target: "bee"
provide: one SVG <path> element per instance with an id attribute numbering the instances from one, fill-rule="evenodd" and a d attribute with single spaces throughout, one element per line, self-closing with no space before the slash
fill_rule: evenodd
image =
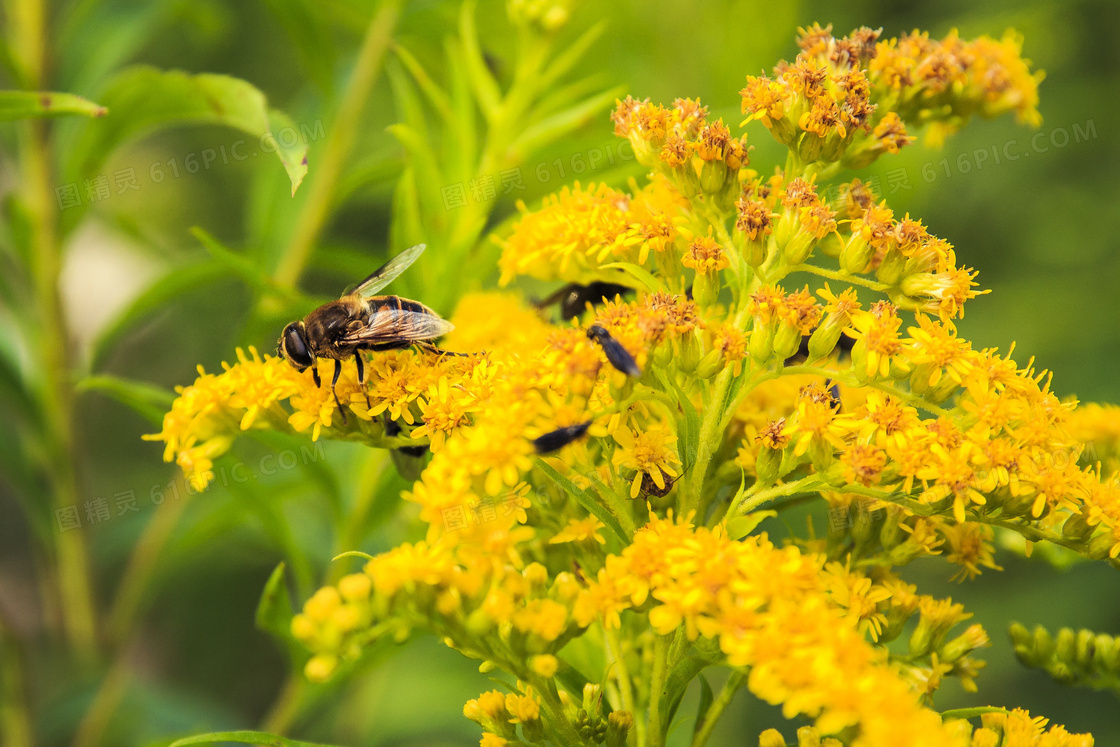
<path id="1" fill-rule="evenodd" d="M 605 282 L 597 281 L 586 285 L 582 285 L 574 283 L 564 286 L 543 300 L 537 303 L 537 307 L 542 309 L 558 303 L 562 318 L 567 319 L 580 315 L 585 309 L 587 304 L 597 305 L 616 296 L 624 296 L 633 293 L 633 289 L 627 286 Z"/>
<path id="2" fill-rule="evenodd" d="M 302 320 L 289 323 L 282 332 L 278 344 L 278 353 L 300 372 L 311 367 L 316 386 L 323 386 L 315 363 L 317 358 L 333 359 L 336 363 L 330 388 L 344 423 L 348 421 L 335 390 L 342 368 L 342 360 L 354 357 L 359 383 L 364 383 L 364 363 L 361 351 L 384 351 L 414 346 L 441 355 L 464 355 L 439 349 L 431 341 L 451 331 L 454 326 L 422 303 L 392 295 L 380 296 L 375 294 L 404 272 L 425 250 L 426 245 L 420 244 L 401 252 L 339 298 L 314 310 Z"/>
<path id="3" fill-rule="evenodd" d="M 640 377 L 642 373 L 634 358 L 606 329 L 599 325 L 592 325 L 587 331 L 588 338 L 596 342 L 601 346 L 608 361 L 618 370 L 634 378 Z"/>

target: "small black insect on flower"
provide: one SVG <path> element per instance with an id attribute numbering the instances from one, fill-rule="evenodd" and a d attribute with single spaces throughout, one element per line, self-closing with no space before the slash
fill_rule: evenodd
<path id="1" fill-rule="evenodd" d="M 547 433 L 533 440 L 534 448 L 538 454 L 542 455 L 554 452 L 581 438 L 587 433 L 592 421 L 563 427 Z"/>
<path id="2" fill-rule="evenodd" d="M 600 345 L 608 361 L 618 370 L 634 378 L 640 377 L 642 373 L 633 356 L 604 328 L 598 325 L 592 325 L 587 331 L 587 336 Z"/>

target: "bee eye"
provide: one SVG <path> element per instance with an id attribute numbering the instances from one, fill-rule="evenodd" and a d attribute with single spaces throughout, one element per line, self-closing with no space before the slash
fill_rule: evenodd
<path id="1" fill-rule="evenodd" d="M 280 347 L 284 356 L 293 366 L 302 371 L 313 364 L 314 360 L 302 332 L 297 323 L 290 323 L 284 330 L 281 337 Z"/>

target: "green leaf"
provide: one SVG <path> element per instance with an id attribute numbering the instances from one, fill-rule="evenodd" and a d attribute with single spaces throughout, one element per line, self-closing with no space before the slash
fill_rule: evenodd
<path id="1" fill-rule="evenodd" d="M 626 88 L 621 86 L 589 98 L 582 102 L 562 111 L 548 116 L 528 127 L 524 131 L 510 147 L 510 151 L 518 158 L 524 158 L 543 146 L 564 136 L 595 119 L 597 114 L 609 107 L 625 92 Z"/>
<path id="2" fill-rule="evenodd" d="M 683 430 L 681 442 L 681 460 L 685 470 L 694 464 L 698 450 L 701 425 L 699 415 L 691 400 L 676 382 L 662 372 L 657 370 L 657 375 L 663 386 L 671 388 L 676 394 L 679 409 L 684 413 Z"/>
<path id="3" fill-rule="evenodd" d="M 739 540 L 747 536 L 756 529 L 759 524 L 764 520 L 778 515 L 776 511 L 770 510 L 764 510 L 762 511 L 757 511 L 729 519 L 726 523 L 726 527 L 728 536 L 731 540 Z"/>
<path id="4" fill-rule="evenodd" d="M 263 0 L 265 4 L 283 27 L 309 76 L 322 93 L 329 99 L 333 91 L 335 52 L 331 31 L 324 21 L 318 4 L 307 0 Z"/>
<path id="5" fill-rule="evenodd" d="M 624 262 L 616 262 L 606 264 L 599 266 L 603 269 L 617 269 L 622 270 L 628 273 L 640 282 L 645 288 L 651 292 L 663 292 L 666 290 L 664 284 L 647 270 L 640 266 L 635 264 Z"/>
<path id="6" fill-rule="evenodd" d="M 422 65 L 408 49 L 396 44 L 394 51 L 404 66 L 412 76 L 420 90 L 425 94 L 431 104 L 445 121 L 451 119 L 451 106 L 447 95 L 431 77 Z"/>
<path id="7" fill-rule="evenodd" d="M 368 560 L 373 560 L 374 556 L 364 552 L 355 550 L 347 551 L 336 555 L 332 558 L 332 562 L 345 558 L 352 557 L 356 557 Z"/>
<path id="8" fill-rule="evenodd" d="M 547 90 L 564 75 L 576 65 L 590 47 L 606 31 L 606 21 L 600 21 L 586 31 L 559 54 L 554 59 L 541 74 L 538 86 L 539 90 Z"/>
<path id="9" fill-rule="evenodd" d="M 262 270 L 260 266 L 243 256 L 225 247 L 206 231 L 198 226 L 190 228 L 191 232 L 203 245 L 215 262 L 225 267 L 232 274 L 239 277 L 258 292 L 280 296 L 285 301 L 291 303 L 307 303 L 308 299 L 302 297 L 295 290 L 277 284 L 273 278 Z"/>
<path id="10" fill-rule="evenodd" d="M 690 655 L 674 667 L 667 677 L 660 699 L 661 712 L 666 714 L 666 723 L 671 724 L 689 683 L 699 675 L 702 670 L 712 663 L 705 658 L 694 655 Z"/>
<path id="11" fill-rule="evenodd" d="M 22 91 L 0 91 L 0 121 L 10 121 L 34 118 L 50 118 L 71 115 L 81 115 L 91 117 L 102 117 L 108 112 L 105 107 L 78 96 L 66 93 Z"/>
<path id="12" fill-rule="evenodd" d="M 620 539 L 624 546 L 629 544 L 629 538 L 616 517 L 592 495 L 578 486 L 542 459 L 537 458 L 536 464 L 552 481 L 574 498 L 590 513 L 597 518 L 614 533 Z"/>
<path id="13" fill-rule="evenodd" d="M 502 96 L 500 88 L 489 68 L 481 51 L 475 20 L 476 1 L 469 0 L 462 5 L 460 15 L 460 33 L 463 54 L 464 70 L 484 115 L 488 120 L 493 119 L 501 103 Z"/>
<path id="14" fill-rule="evenodd" d="M 271 634 L 287 647 L 292 641 L 290 629 L 293 610 L 285 578 L 285 563 L 281 562 L 276 567 L 267 581 L 258 604 L 255 616 L 255 624 L 258 629 Z"/>
<path id="15" fill-rule="evenodd" d="M 161 309 L 172 299 L 182 294 L 228 277 L 228 270 L 215 261 L 206 261 L 173 268 L 133 300 L 100 334 L 93 344 L 90 355 L 90 369 L 96 370 L 112 344 L 137 322 L 150 319 L 155 312 Z"/>
<path id="16" fill-rule="evenodd" d="M 701 690 L 696 719 L 694 724 L 693 733 L 694 738 L 704 725 L 707 712 L 715 698 L 711 686 L 702 673 L 697 675 L 700 685 Z"/>
<path id="17" fill-rule="evenodd" d="M 244 730 L 216 732 L 188 737 L 173 742 L 169 747 L 184 747 L 188 745 L 211 744 L 222 742 L 231 742 L 258 745 L 263 745 L 267 747 L 333 747 L 335 746 L 290 739 L 264 732 Z"/>
<path id="18" fill-rule="evenodd" d="M 80 174 L 93 174 L 117 147 L 130 140 L 164 128 L 188 124 L 213 124 L 229 126 L 257 137 L 263 150 L 274 150 L 287 172 L 294 194 L 307 172 L 307 145 L 304 138 L 295 135 L 289 147 L 276 140 L 274 134 L 288 127 L 298 133 L 291 119 L 277 111 L 269 110 L 264 94 L 248 82 L 225 75 L 205 74 L 192 75 L 181 71 L 164 71 L 142 66 L 122 71 L 110 81 L 101 97 L 111 113 L 88 125 L 76 143 L 72 164 L 74 170 Z"/>
<path id="19" fill-rule="evenodd" d="M 162 424 L 164 415 L 170 408 L 176 396 L 171 392 L 156 385 L 126 379 L 110 375 L 86 376 L 78 382 L 75 388 L 78 392 L 89 391 L 99 392 L 131 408 L 157 426 Z"/>

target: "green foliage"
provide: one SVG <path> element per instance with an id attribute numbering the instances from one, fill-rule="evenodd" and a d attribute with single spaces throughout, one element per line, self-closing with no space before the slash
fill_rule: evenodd
<path id="1" fill-rule="evenodd" d="M 172 464 L 158 468 L 159 449 L 139 441 L 165 411 L 173 386 L 188 382 L 200 361 L 212 372 L 240 343 L 272 351 L 280 327 L 367 273 L 394 250 L 424 240 L 435 249 L 397 290 L 448 312 L 463 291 L 487 283 L 497 249 L 478 238 L 572 177 L 621 185 L 637 171 L 629 160 L 574 174 L 571 158 L 613 142 L 605 111 L 622 92 L 663 101 L 695 91 L 727 122 L 739 116 L 738 99 L 723 95 L 778 57 L 792 58 L 791 33 L 818 20 L 844 30 L 868 22 L 896 33 L 915 27 L 981 32 L 1014 24 L 1028 36 L 1027 53 L 1050 74 L 1042 91 L 1043 131 L 1096 121 L 1098 137 L 962 174 L 956 160 L 1015 139 L 1010 122 L 975 129 L 940 152 L 916 147 L 873 175 L 888 185 L 888 168 L 907 170 L 912 189 L 899 191 L 899 203 L 951 239 L 967 235 L 986 286 L 1002 288 L 962 330 L 980 346 L 1017 340 L 1056 373 L 1064 395 L 1120 400 L 1112 372 L 1120 363 L 1120 327 L 1109 322 L 1117 276 L 1115 146 L 1106 108 L 1120 91 L 1106 64 L 1113 25 L 1103 5 L 1035 2 L 1004 9 L 793 3 L 774 8 L 732 3 L 583 4 L 561 31 L 508 21 L 504 2 L 400 4 L 400 14 L 366 1 L 10 0 L 0 10 L 0 413 L 0 742 L 6 746 L 168 743 L 174 735 L 243 726 L 348 744 L 468 743 L 477 730 L 458 713 L 486 683 L 473 664 L 421 644 L 373 647 L 330 686 L 306 686 L 288 649 L 289 576 L 296 601 L 363 562 L 362 555 L 422 537 L 398 495 L 410 487 L 387 456 L 336 444 L 304 453 L 292 437 L 245 439 L 216 466 L 228 477 L 202 495 L 189 495 Z M 1070 622 L 1064 611 L 1090 605 L 1102 630 L 1117 616 L 1115 582 L 1080 564 L 1037 584 L 955 587 L 979 614 L 1013 605 L 1055 630 Z M 1085 646 L 1039 648 L 1012 631 L 1025 662 L 1094 688 L 1110 681 Z M 1116 732 L 1110 696 L 1071 690 L 1051 694 L 1046 714 L 1073 729 Z M 186 172 L 185 157 L 291 127 L 300 136 L 291 148 Z M 1039 675 L 1015 669 L 1008 641 L 997 641 L 984 677 L 1032 690 Z M 735 744 L 770 715 L 758 708 L 730 712 L 710 744 Z M 470 181 L 518 167 L 527 188 L 475 201 Z M 141 188 L 91 201 L 85 181 L 132 168 Z M 374 17 L 385 44 L 383 66 L 369 66 L 364 90 L 351 87 Z M 254 732 L 217 732 L 178 743 L 308 744 Z M 669 711 L 704 714 L 711 691 L 686 693 L 670 681 Z M 621 539 L 641 520 L 626 507 L 598 517 Z M 175 158 L 184 173 L 155 184 L 148 170 Z M 449 210 L 441 189 L 462 184 L 469 203 Z M 557 673 L 576 690 L 596 670 L 590 660 L 584 670 Z M 104 499 L 111 518 L 91 523 L 85 504 Z M 299 241 L 306 251 L 285 277 L 277 270 Z M 56 189 L 77 188 L 81 206 L 61 208 Z M 766 515 L 736 518 L 734 534 L 748 534 Z M 60 531 L 59 510 L 76 511 L 82 527 Z M 637 266 L 619 266 L 644 284 L 659 283 Z M 89 273 L 89 257 L 124 256 Z M 338 150 L 334 175 L 322 173 L 331 148 Z M 301 134 L 318 121 L 324 135 L 308 141 Z M 278 455 L 291 453 L 297 466 L 281 469 Z M 682 433 L 696 425 L 682 412 Z M 805 515 L 819 529 L 828 517 Z"/>

